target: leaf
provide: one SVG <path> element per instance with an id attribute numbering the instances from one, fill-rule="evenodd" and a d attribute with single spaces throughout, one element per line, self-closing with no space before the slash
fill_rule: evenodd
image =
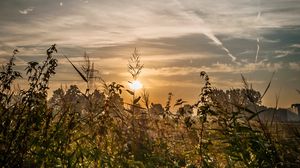
<path id="1" fill-rule="evenodd" d="M 134 92 L 127 89 L 126 91 L 132 95 L 134 95 Z"/>
<path id="2" fill-rule="evenodd" d="M 242 80 L 246 89 L 250 88 L 249 87 L 249 85 L 246 79 L 243 74 L 241 74 Z"/>
<path id="3" fill-rule="evenodd" d="M 175 104 L 174 107 L 179 105 L 183 105 L 181 104 L 186 103 L 186 101 L 181 100 L 183 99 L 178 99 Z"/>
<path id="4" fill-rule="evenodd" d="M 273 72 L 270 80 L 262 96 L 261 95 L 261 99 L 264 97 L 270 86 L 275 73 L 276 72 Z"/>
<path id="5" fill-rule="evenodd" d="M 247 119 L 248 121 L 259 115 L 261 113 L 267 110 L 264 109 L 262 110 L 261 110 L 255 113 Z"/>
<path id="6" fill-rule="evenodd" d="M 20 51 L 18 49 L 14 49 L 13 52 L 13 54 L 16 54 Z"/>
<path id="7" fill-rule="evenodd" d="M 298 89 L 295 90 L 300 94 L 300 90 Z"/>
<path id="8" fill-rule="evenodd" d="M 89 82 L 88 81 L 86 78 L 77 68 L 68 58 L 69 57 L 67 57 L 64 55 L 63 55 L 71 64 L 73 67 L 81 77 L 85 82 Z"/>
<path id="9" fill-rule="evenodd" d="M 206 72 L 205 71 L 201 71 L 200 73 L 200 77 L 204 77 L 206 74 Z"/>
<path id="10" fill-rule="evenodd" d="M 133 104 L 137 104 L 141 98 L 141 96 L 140 96 L 134 100 L 133 103 Z"/>

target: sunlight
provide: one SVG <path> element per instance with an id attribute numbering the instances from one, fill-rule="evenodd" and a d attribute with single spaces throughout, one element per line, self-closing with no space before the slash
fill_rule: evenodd
<path id="1" fill-rule="evenodd" d="M 141 89 L 143 86 L 141 82 L 137 80 L 136 80 L 131 83 L 129 83 L 130 88 L 135 91 Z"/>

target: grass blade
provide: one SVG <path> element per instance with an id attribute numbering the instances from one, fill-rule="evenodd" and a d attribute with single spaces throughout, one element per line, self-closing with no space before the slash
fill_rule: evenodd
<path id="1" fill-rule="evenodd" d="M 63 55 L 70 63 L 77 72 L 85 82 L 89 82 L 88 81 L 86 78 L 79 70 L 69 59 L 67 56 Z"/>
<path id="2" fill-rule="evenodd" d="M 242 80 L 244 84 L 244 87 L 247 89 L 249 89 L 249 85 L 246 79 L 243 74 L 241 74 Z"/>
<path id="3" fill-rule="evenodd" d="M 270 87 L 271 84 L 274 76 L 275 72 L 273 72 L 270 80 L 262 96 L 261 95 L 261 99 L 264 97 Z"/>

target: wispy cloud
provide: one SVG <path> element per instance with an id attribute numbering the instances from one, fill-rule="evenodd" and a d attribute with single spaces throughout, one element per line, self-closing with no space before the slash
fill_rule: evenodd
<path id="1" fill-rule="evenodd" d="M 34 10 L 39 14 L 24 22 L 20 17 L 17 24 L 10 22 L 3 24 L 1 29 L 9 34 L 2 36 L 2 40 L 9 41 L 13 45 L 44 44 L 50 41 L 49 36 L 54 41 L 58 41 L 64 45 L 75 45 L 97 47 L 117 45 L 123 43 L 128 43 L 141 38 L 151 38 L 176 37 L 193 33 L 202 33 L 221 49 L 234 61 L 237 57 L 218 35 L 225 35 L 229 37 L 255 38 L 255 30 L 266 31 L 260 29 L 265 25 L 285 26 L 279 22 L 272 24 L 267 22 L 277 20 L 278 13 L 269 12 L 265 14 L 266 7 L 269 3 L 263 4 L 261 8 L 263 15 L 257 14 L 257 6 L 255 2 L 244 2 L 236 1 L 229 3 L 222 0 L 215 3 L 207 0 L 195 1 L 177 1 L 172 0 L 164 2 L 162 6 L 162 1 L 139 1 L 135 0 L 129 1 L 123 0 L 116 2 L 104 0 L 105 1 L 93 1 L 84 5 L 75 1 L 68 1 L 64 2 L 64 8 L 58 9 L 53 9 L 54 13 L 49 13 L 41 12 L 56 6 L 51 5 L 50 1 L 45 4 L 38 6 L 38 10 Z M 283 18 L 287 18 L 286 25 L 294 24 L 294 15 L 288 12 L 284 12 L 278 17 Z M 20 13 L 28 14 L 35 9 L 31 7 L 20 10 Z M 14 40 L 16 32 L 22 32 L 22 39 L 31 39 L 24 41 L 19 38 Z M 255 16 L 260 18 L 261 27 L 257 27 L 255 23 Z M 275 1 L 272 7 L 276 9 L 280 7 Z M 289 7 L 294 5 L 288 2 Z M 49 30 L 46 35 L 45 30 Z M 81 0 L 82 3 L 87 1 Z M 130 14 L 134 11 L 134 15 Z M 55 3 L 57 8 L 57 1 Z"/>
<path id="2" fill-rule="evenodd" d="M 201 71 L 205 71 L 209 73 L 229 73 L 234 74 L 247 73 L 259 71 L 266 71 L 270 72 L 277 71 L 283 68 L 283 64 L 281 63 L 264 63 L 261 62 L 257 63 L 250 63 L 246 65 L 240 66 L 242 65 L 230 64 L 216 63 L 211 66 L 193 67 L 172 67 L 152 68 L 145 68 L 143 71 L 143 75 L 146 76 L 175 76 L 194 75 L 200 73 Z"/>
<path id="3" fill-rule="evenodd" d="M 213 2 L 209 0 L 153 0 L 149 1 L 133 0 L 120 0 L 116 1 L 106 0 L 97 1 L 77 0 L 67 0 L 45 1 L 27 0 L 20 1 L 16 0 L 0 1 L 0 60 L 5 60 L 12 49 L 16 47 L 20 49 L 19 57 L 25 61 L 32 60 L 39 61 L 43 59 L 44 50 L 51 44 L 56 43 L 61 51 L 68 55 L 70 59 L 80 66 L 81 58 L 79 58 L 85 49 L 91 52 L 92 59 L 99 69 L 103 70 L 106 80 L 126 80 L 122 72 L 126 72 L 127 61 L 133 48 L 138 47 L 142 52 L 142 58 L 145 63 L 144 75 L 150 78 L 158 78 L 166 86 L 169 78 L 172 84 L 182 78 L 187 79 L 190 87 L 196 87 L 193 76 L 199 77 L 198 73 L 204 70 L 221 78 L 226 76 L 227 85 L 233 84 L 238 79 L 233 79 L 233 76 L 239 76 L 239 73 L 249 73 L 256 77 L 277 70 L 298 72 L 299 68 L 297 55 L 300 47 L 299 19 L 300 5 L 297 0 L 248 0 L 244 1 L 238 0 L 218 0 Z M 61 78 L 68 77 L 73 78 L 69 74 L 73 73 L 65 60 L 59 59 L 59 63 L 65 65 L 58 68 L 62 73 Z M 299 82 L 292 85 L 299 85 Z"/>
<path id="4" fill-rule="evenodd" d="M 294 44 L 289 47 L 296 48 L 300 48 L 300 44 Z"/>
<path id="5" fill-rule="evenodd" d="M 289 63 L 289 68 L 292 70 L 300 71 L 300 63 Z"/>
<path id="6" fill-rule="evenodd" d="M 257 62 L 260 48 L 260 43 L 259 45 L 260 41 L 259 37 L 258 36 L 256 41 L 257 43 L 257 47 L 255 59 L 255 64 Z"/>
<path id="7" fill-rule="evenodd" d="M 259 34 L 257 29 L 257 36 L 256 40 L 257 46 L 255 58 L 255 64 L 257 62 L 260 48 L 260 39 Z M 261 11 L 259 10 L 256 18 L 256 22 L 259 22 L 261 17 Z"/>
<path id="8" fill-rule="evenodd" d="M 22 10 L 19 10 L 19 13 L 25 15 L 26 15 L 34 10 L 34 7 L 30 7 Z"/>
<path id="9" fill-rule="evenodd" d="M 1 51 L 0 49 L 0 56 L 10 56 L 8 55 L 11 54 L 6 51 Z"/>
<path id="10" fill-rule="evenodd" d="M 87 0 L 79 0 L 85 3 L 89 3 L 89 1 Z"/>
<path id="11" fill-rule="evenodd" d="M 285 57 L 294 52 L 290 50 L 277 50 L 273 53 L 277 54 L 275 56 L 275 58 L 280 58 Z"/>

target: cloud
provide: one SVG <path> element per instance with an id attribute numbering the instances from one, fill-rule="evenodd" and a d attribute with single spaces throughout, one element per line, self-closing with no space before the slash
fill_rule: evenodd
<path id="1" fill-rule="evenodd" d="M 277 71 L 283 68 L 283 67 L 282 63 L 265 63 L 262 62 L 258 63 L 250 63 L 246 65 L 227 64 L 219 63 L 212 64 L 211 66 L 193 67 L 186 66 L 184 67 L 172 67 L 152 68 L 144 68 L 142 72 L 144 76 L 177 76 L 194 75 L 200 73 L 201 71 L 205 71 L 209 73 L 229 73 L 234 74 L 247 73 L 261 71 L 268 71 L 270 72 Z"/>
<path id="2" fill-rule="evenodd" d="M 233 62 L 236 61 L 236 57 L 231 54 L 231 53 L 223 44 L 215 35 L 210 28 L 206 24 L 203 20 L 203 19 L 198 16 L 200 15 L 196 15 L 194 11 L 189 10 L 187 11 L 180 2 L 181 1 L 175 0 L 182 11 L 185 11 L 184 15 L 189 19 L 193 20 L 196 24 L 200 24 L 198 25 L 205 28 L 199 29 L 201 33 L 203 33 L 205 35 L 215 43 L 216 45 L 221 47 L 232 60 Z"/>
<path id="3" fill-rule="evenodd" d="M 8 53 L 10 52 L 0 50 L 0 56 L 8 56 L 12 54 L 10 53 Z"/>
<path id="4" fill-rule="evenodd" d="M 22 18 L 16 18 L 18 22 L 9 22 L 1 24 L 0 33 L 5 32 L 3 36 L 1 35 L 3 41 L 8 41 L 12 46 L 21 45 L 46 45 L 50 42 L 58 42 L 62 45 L 70 45 L 86 47 L 98 47 L 113 46 L 130 43 L 138 39 L 155 39 L 167 37 L 176 37 L 196 33 L 202 33 L 216 45 L 220 47 L 233 61 L 238 57 L 220 36 L 221 35 L 234 38 L 238 37 L 256 39 L 256 30 L 263 32 L 269 30 L 263 30 L 257 27 L 256 20 L 259 16 L 260 22 L 258 23 L 264 24 L 269 21 L 268 17 L 279 15 L 268 8 L 270 2 L 272 5 L 272 9 L 280 9 L 279 1 L 275 0 L 274 4 L 269 1 L 262 3 L 261 11 L 261 15 L 257 12 L 258 8 L 257 3 L 250 1 L 244 1 L 242 2 L 235 0 L 229 4 L 227 1 L 221 0 L 216 3 L 206 0 L 197 1 L 193 0 L 183 1 L 179 1 L 181 5 L 171 0 L 163 2 L 156 0 L 152 1 L 145 1 L 131 0 L 133 1 L 121 0 L 117 2 L 104 0 L 102 1 L 92 1 L 84 5 L 74 1 L 64 1 L 64 8 L 56 9 L 58 2 L 37 3 L 36 10 L 37 15 L 32 16 L 26 20 L 22 20 Z M 287 25 L 293 24 L 294 17 L 289 11 L 284 11 L 280 17 L 287 16 Z M 22 12 L 27 14 L 34 8 L 25 8 Z M 287 2 L 288 8 L 296 6 Z M 56 12 L 41 12 L 44 11 L 49 11 L 49 8 Z M 283 26 L 280 23 L 276 25 Z M 21 35 L 16 32 L 22 32 Z M 82 3 L 87 1 L 81 0 Z M 269 12 L 265 13 L 266 9 Z"/>
<path id="5" fill-rule="evenodd" d="M 300 63 L 289 63 L 289 67 L 291 70 L 300 71 Z"/>
<path id="6" fill-rule="evenodd" d="M 79 0 L 82 1 L 84 3 L 89 3 L 89 1 L 87 0 Z"/>
<path id="7" fill-rule="evenodd" d="M 280 58 L 285 57 L 293 53 L 293 51 L 285 50 L 277 50 L 273 53 L 277 54 L 275 56 L 275 58 Z"/>
<path id="8" fill-rule="evenodd" d="M 296 48 L 300 48 L 300 44 L 294 44 L 289 47 Z"/>
<path id="9" fill-rule="evenodd" d="M 178 81 L 174 82 L 169 79 L 165 79 L 159 78 L 161 79 L 157 78 L 157 79 L 152 78 L 152 79 L 147 80 L 147 84 L 149 84 L 145 86 L 148 88 L 165 87 L 192 87 L 196 88 L 199 87 L 199 84 L 195 82 L 191 81 Z"/>
<path id="10" fill-rule="evenodd" d="M 19 10 L 19 13 L 25 15 L 26 15 L 34 10 L 34 8 L 32 7 L 27 8 L 22 10 Z"/>
<path id="11" fill-rule="evenodd" d="M 3 65 L 6 63 L 7 63 L 8 60 L 4 58 L 0 57 L 0 64 Z"/>
<path id="12" fill-rule="evenodd" d="M 208 0 L 167 0 L 163 1 L 159 0 L 146 1 L 134 0 L 121 0 L 117 1 L 105 0 L 97 1 L 77 0 L 41 1 L 29 0 L 23 1 L 11 0 L 9 1 L 0 1 L 0 43 L 5 42 L 10 48 L 1 50 L 3 56 L 13 48 L 17 47 L 21 50 L 20 57 L 25 60 L 42 59 L 39 54 L 44 52 L 52 43 L 57 43 L 59 50 L 64 52 L 75 61 L 80 62 L 79 58 L 85 49 L 91 52 L 94 60 L 100 67 L 110 74 L 117 74 L 122 71 L 126 70 L 127 61 L 133 48 L 138 47 L 142 52 L 142 59 L 146 64 L 148 74 L 153 73 L 166 77 L 181 76 L 195 74 L 203 70 L 214 73 L 220 73 L 224 75 L 255 72 L 259 75 L 263 72 L 282 70 L 288 65 L 294 69 L 298 69 L 296 65 L 288 63 L 298 61 L 297 53 L 300 47 L 299 20 L 300 4 L 294 0 L 289 1 L 277 0 L 265 0 L 260 2 L 251 0 L 242 1 L 238 0 L 219 0 L 215 2 Z M 232 60 L 237 60 L 241 64 L 233 65 Z M 58 6 L 63 2 L 63 7 Z M 34 16 L 29 13 L 34 11 Z M 37 48 L 36 52 L 32 47 Z"/>

